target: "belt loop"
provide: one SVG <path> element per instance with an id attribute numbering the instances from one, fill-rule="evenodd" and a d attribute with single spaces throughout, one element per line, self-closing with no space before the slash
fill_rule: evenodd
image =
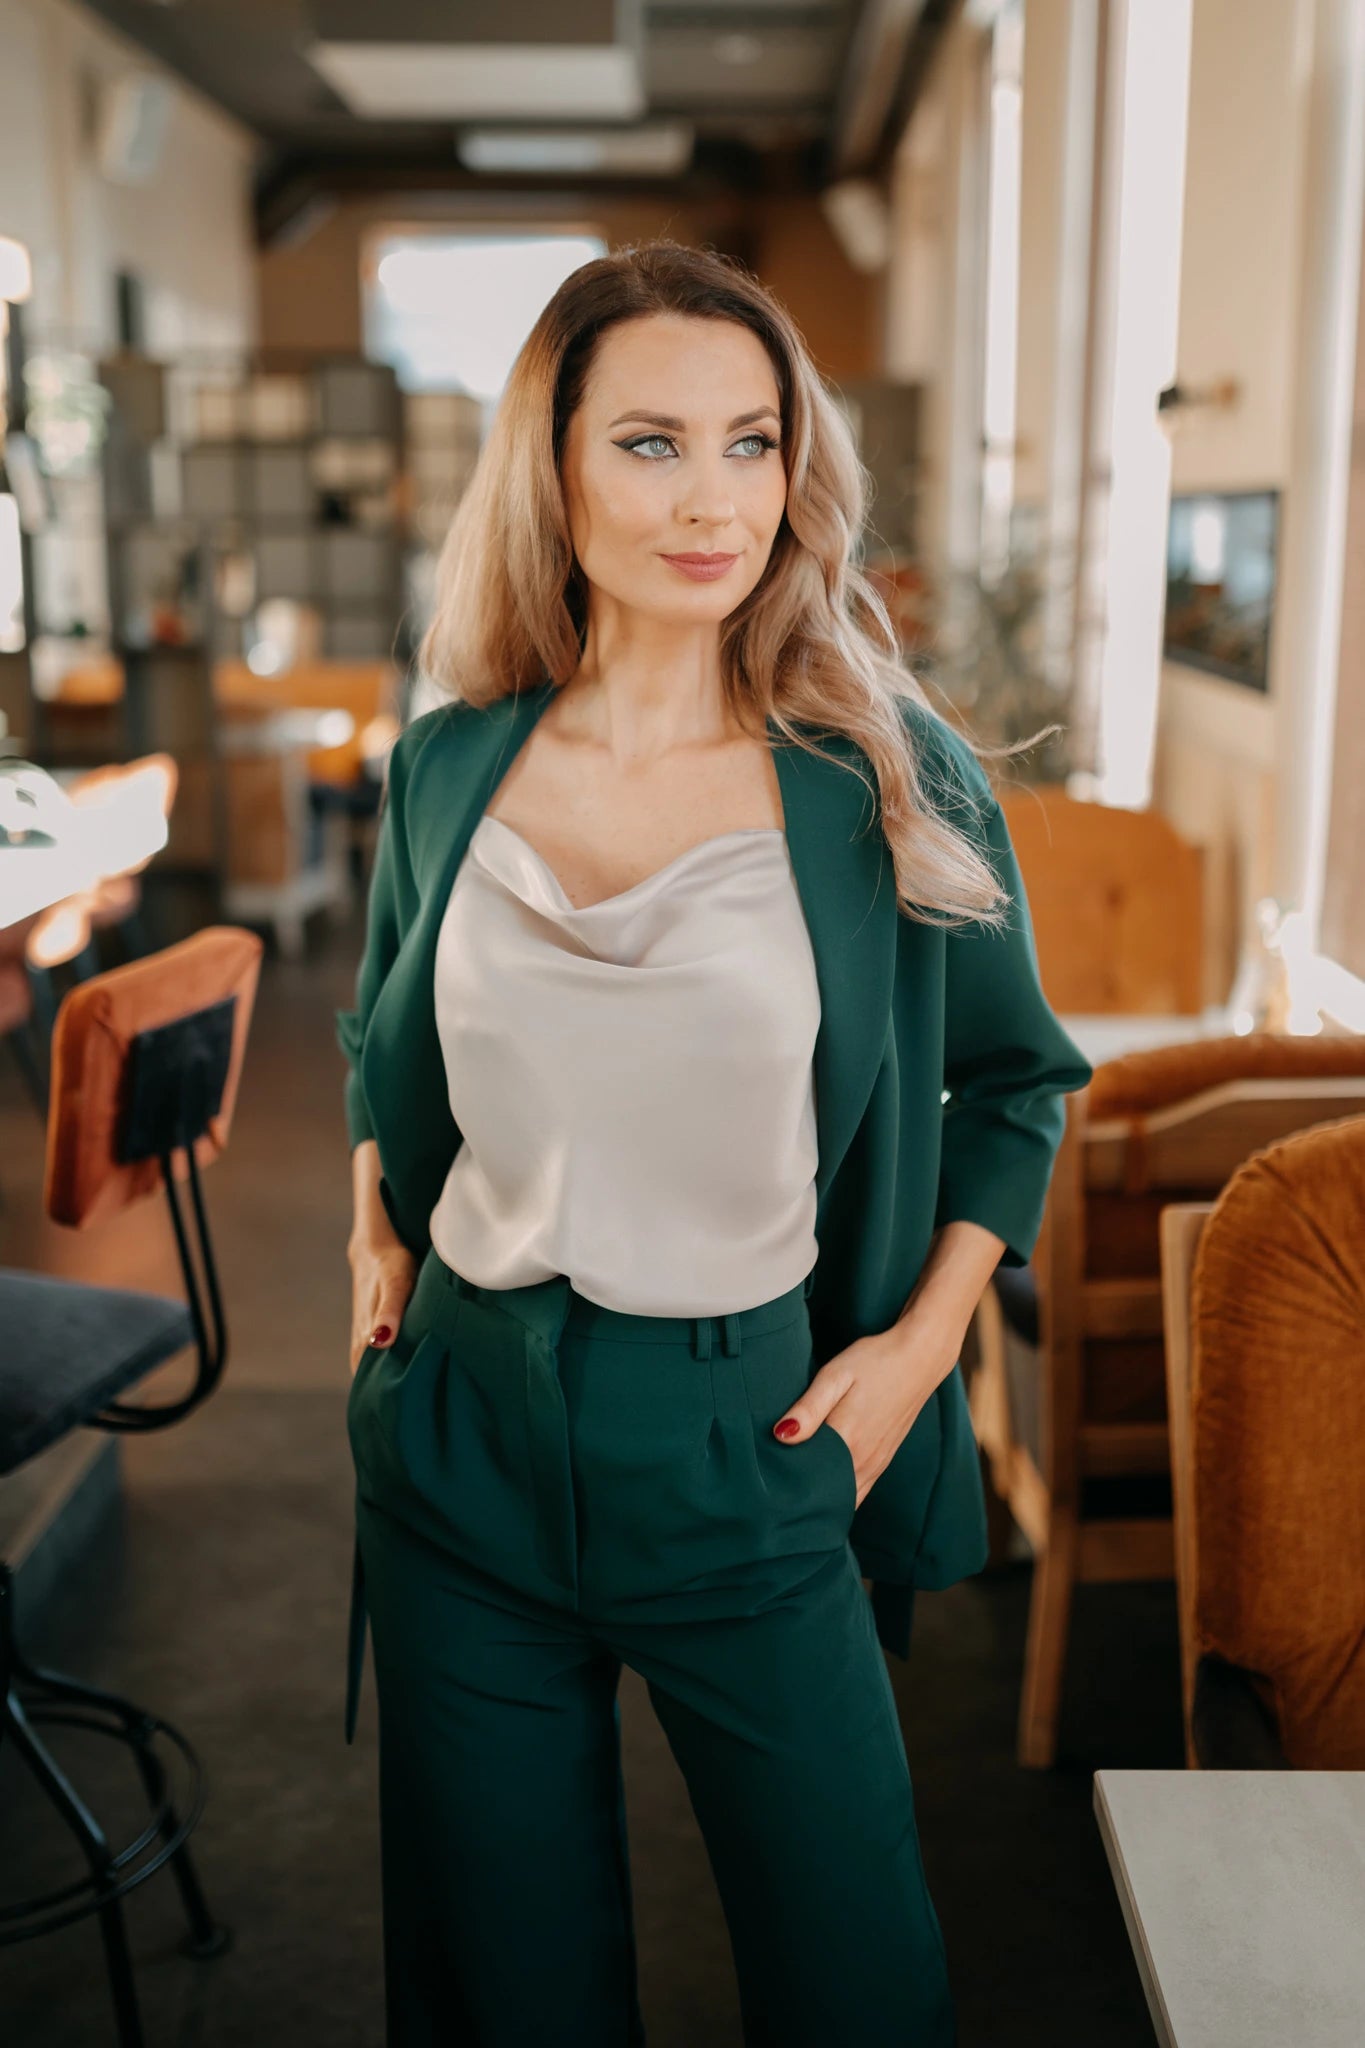
<path id="1" fill-rule="evenodd" d="M 811 1296 L 815 1282 L 816 1267 L 812 1266 L 803 1283 L 803 1298 L 808 1301 Z"/>
<path id="2" fill-rule="evenodd" d="M 694 1335 L 693 1342 L 694 1356 L 701 1361 L 710 1360 L 712 1344 L 711 1316 L 695 1316 L 694 1321 Z"/>
<path id="3" fill-rule="evenodd" d="M 738 1354 L 740 1347 L 740 1331 L 738 1314 L 734 1312 L 724 1314 L 722 1321 L 722 1349 L 727 1356 L 734 1356 Z"/>

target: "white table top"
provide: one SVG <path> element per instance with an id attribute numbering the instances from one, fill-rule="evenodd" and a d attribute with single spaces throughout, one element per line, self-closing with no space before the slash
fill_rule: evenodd
<path id="1" fill-rule="evenodd" d="M 1094 1807 L 1162 2048 L 1360 2048 L 1365 2039 L 1365 1772 L 1146 1770 L 1101 1770 L 1094 1775 Z"/>
<path id="2" fill-rule="evenodd" d="M 76 779 L 74 771 L 63 778 L 21 760 L 0 774 L 0 822 L 8 832 L 29 831 L 34 836 L 0 843 L 0 927 L 9 926 L 93 887 L 106 875 L 136 870 L 168 842 L 165 815 L 149 777 L 112 782 L 87 804 L 72 804 L 62 782 Z"/>

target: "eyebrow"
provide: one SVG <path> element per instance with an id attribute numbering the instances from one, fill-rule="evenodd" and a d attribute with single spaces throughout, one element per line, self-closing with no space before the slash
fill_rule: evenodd
<path id="1" fill-rule="evenodd" d="M 675 431 L 684 431 L 686 423 L 677 417 L 641 410 L 635 410 L 619 416 L 610 423 L 611 427 L 633 421 L 646 423 Z M 775 409 L 769 406 L 764 406 L 737 416 L 729 422 L 726 431 L 731 431 L 765 417 L 779 421 L 779 416 Z"/>

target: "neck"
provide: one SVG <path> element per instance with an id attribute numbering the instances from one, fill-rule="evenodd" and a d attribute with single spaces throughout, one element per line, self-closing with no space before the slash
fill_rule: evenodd
<path id="1" fill-rule="evenodd" d="M 719 627 L 714 620 L 687 627 L 613 608 L 608 618 L 595 614 L 590 621 L 580 666 L 562 691 L 557 721 L 564 735 L 595 742 L 620 758 L 648 757 L 681 745 L 713 744 L 738 735 L 739 727 L 725 705 L 721 674 Z"/>

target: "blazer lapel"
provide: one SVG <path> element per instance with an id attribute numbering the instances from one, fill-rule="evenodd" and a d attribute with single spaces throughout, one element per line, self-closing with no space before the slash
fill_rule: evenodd
<path id="1" fill-rule="evenodd" d="M 421 794 L 410 792 L 407 827 L 420 908 L 378 997 L 360 1056 L 365 1096 L 383 1122 L 381 1153 L 404 1233 L 415 1246 L 425 1242 L 428 1219 L 461 1138 L 452 1118 L 432 995 L 437 938 L 451 888 L 469 840 L 501 781 L 555 691 L 548 680 L 467 719 L 455 711 L 423 750 Z M 898 917 L 890 852 L 875 822 L 871 793 L 860 777 L 838 761 L 819 760 L 785 741 L 769 722 L 793 870 L 812 947 L 822 1010 L 813 1056 L 818 1148 L 818 1210 L 860 1122 L 880 1068 L 892 998 Z M 850 744 L 834 735 L 821 743 L 849 758 Z"/>
<path id="2" fill-rule="evenodd" d="M 433 991 L 437 939 L 453 882 L 471 836 L 501 780 L 548 701 L 554 686 L 547 681 L 470 717 L 452 709 L 421 754 L 422 790 L 410 791 L 406 823 L 419 908 L 377 998 L 361 1052 L 362 1085 L 380 1136 L 380 1152 L 396 1225 L 412 1250 L 427 1244 L 429 1218 L 462 1138 L 449 1109 L 448 1083 L 436 1023 Z"/>
<path id="3" fill-rule="evenodd" d="M 898 922 L 893 862 L 876 818 L 871 790 L 849 766 L 816 758 L 785 741 L 768 722 L 783 804 L 788 846 L 815 962 L 822 1011 L 814 1051 L 818 1163 L 816 1179 L 818 1215 L 823 1213 L 824 1198 L 861 1121 L 880 1067 L 892 1002 Z M 850 759 L 851 744 L 836 735 L 820 743 Z"/>

